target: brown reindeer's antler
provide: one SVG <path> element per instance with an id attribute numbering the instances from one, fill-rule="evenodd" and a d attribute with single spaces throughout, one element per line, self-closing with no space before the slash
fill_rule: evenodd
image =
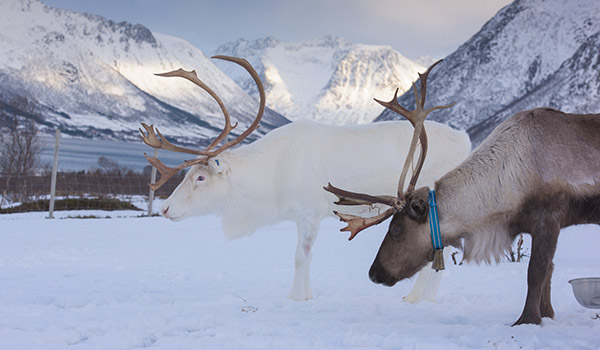
<path id="1" fill-rule="evenodd" d="M 238 124 L 231 125 L 231 118 L 222 100 L 217 96 L 215 92 L 211 89 L 198 78 L 195 71 L 186 71 L 181 68 L 177 70 L 155 75 L 166 77 L 182 77 L 192 82 L 210 94 L 216 101 L 219 105 L 224 115 L 225 121 L 225 125 L 223 130 L 211 144 L 204 150 L 197 150 L 176 146 L 171 143 L 156 129 L 151 125 L 142 124 L 147 133 L 140 129 L 141 139 L 149 146 L 158 149 L 163 149 L 171 151 L 191 154 L 202 156 L 196 159 L 187 161 L 176 167 L 171 168 L 163 164 L 158 158 L 145 156 L 149 163 L 158 169 L 161 174 L 160 180 L 154 184 L 149 184 L 151 189 L 155 190 L 161 187 L 165 182 L 179 171 L 185 168 L 198 164 L 207 164 L 209 159 L 238 144 L 241 142 L 260 126 L 260 122 L 264 113 L 265 107 L 265 92 L 261 81 L 257 73 L 246 59 L 228 56 L 212 56 L 215 58 L 230 61 L 240 65 L 248 71 L 257 85 L 260 96 L 260 105 L 255 119 L 251 125 L 242 133 L 234 139 L 213 150 L 216 146 L 220 144 Z"/>
<path id="2" fill-rule="evenodd" d="M 384 204 L 390 206 L 388 210 L 374 217 L 366 218 L 334 212 L 343 221 L 349 225 L 340 230 L 352 232 L 348 240 L 353 239 L 359 232 L 371 226 L 379 224 L 394 214 L 403 210 L 404 206 L 404 186 L 406 177 L 415 153 L 418 141 L 421 143 L 421 150 L 418 161 L 410 180 L 406 193 L 412 192 L 414 189 L 424 163 L 428 145 L 427 137 L 424 125 L 424 121 L 428 114 L 434 110 L 452 107 L 455 103 L 424 109 L 426 94 L 427 77 L 432 69 L 443 60 L 435 62 L 424 74 L 419 73 L 420 83 L 420 97 L 415 83 L 413 86 L 416 108 L 411 112 L 398 104 L 397 100 L 398 88 L 390 102 L 374 100 L 385 107 L 401 115 L 411 122 L 414 128 L 411 144 L 399 179 L 396 198 L 389 196 L 376 196 L 346 191 L 335 187 L 330 184 L 323 189 L 337 196 L 339 200 L 334 204 L 343 205 L 370 205 L 375 203 Z"/>
<path id="3" fill-rule="evenodd" d="M 351 240 L 361 231 L 371 226 L 379 224 L 395 213 L 403 209 L 404 203 L 397 198 L 392 196 L 373 196 L 366 194 L 356 193 L 343 190 L 333 186 L 329 183 L 325 190 L 336 195 L 339 200 L 334 204 L 341 205 L 371 205 L 375 203 L 384 204 L 391 207 L 384 212 L 376 216 L 368 218 L 344 214 L 334 211 L 335 215 L 339 216 L 341 221 L 346 222 L 348 225 L 339 231 L 347 231 L 351 233 L 349 240 Z"/>
<path id="4" fill-rule="evenodd" d="M 414 111 L 409 111 L 399 105 L 397 98 L 398 88 L 396 91 L 394 97 L 391 101 L 386 102 L 374 99 L 383 106 L 403 116 L 413 125 L 414 129 L 413 137 L 411 143 L 403 169 L 399 179 L 398 190 L 398 197 L 400 198 L 404 192 L 403 188 L 410 164 L 416 151 L 417 139 L 421 142 L 421 150 L 417 164 L 410 181 L 406 192 L 412 192 L 416 186 L 416 182 L 422 169 L 427 151 L 428 145 L 427 136 L 424 127 L 424 121 L 428 114 L 435 110 L 453 107 L 454 103 L 448 105 L 432 107 L 428 109 L 424 109 L 426 94 L 426 88 L 428 76 L 431 70 L 443 60 L 440 60 L 430 66 L 424 74 L 419 73 L 420 85 L 420 96 L 415 84 L 413 82 L 413 88 L 416 106 Z"/>

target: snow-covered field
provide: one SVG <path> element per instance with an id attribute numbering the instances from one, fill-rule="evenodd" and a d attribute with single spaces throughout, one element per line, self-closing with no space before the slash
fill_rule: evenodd
<path id="1" fill-rule="evenodd" d="M 222 237 L 219 218 L 205 217 L 174 223 L 159 217 L 137 219 L 138 212 L 59 212 L 54 220 L 45 219 L 46 213 L 0 215 L 0 349 L 344 349 L 600 349 L 600 320 L 593 320 L 594 310 L 584 308 L 577 303 L 567 281 L 573 277 L 600 276 L 600 226 L 582 226 L 563 230 L 556 255 L 552 294 L 556 320 L 545 319 L 542 327 L 530 325 L 510 327 L 520 314 L 525 299 L 527 262 L 483 266 L 471 265 L 455 266 L 448 260 L 437 303 L 406 304 L 401 299 L 411 288 L 413 281 L 404 281 L 391 288 L 375 285 L 368 280 L 367 273 L 387 225 L 370 229 L 351 242 L 339 231 L 340 223 L 333 219 L 325 220 L 314 250 L 311 278 L 316 298 L 305 303 L 286 300 L 293 276 L 293 257 L 296 239 L 295 224 L 283 223 L 261 230 L 251 237 L 231 242 Z M 113 217 L 109 219 L 69 219 L 63 217 L 89 214 Z"/>

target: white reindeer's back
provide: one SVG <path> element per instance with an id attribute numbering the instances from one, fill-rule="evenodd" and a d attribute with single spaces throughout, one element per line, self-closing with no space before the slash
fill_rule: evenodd
<path id="1" fill-rule="evenodd" d="M 305 120 L 295 122 L 274 130 L 253 143 L 222 153 L 219 157 L 222 174 L 218 176 L 223 195 L 216 202 L 215 208 L 222 216 L 223 229 L 225 236 L 231 239 L 249 235 L 261 227 L 285 220 L 295 221 L 298 229 L 298 244 L 296 248 L 294 281 L 290 297 L 295 300 L 304 300 L 312 297 L 309 275 L 311 248 L 317 236 L 321 220 L 333 214 L 335 197 L 323 189 L 328 183 L 357 192 L 396 195 L 397 183 L 412 137 L 413 129 L 409 122 L 387 122 L 348 127 L 328 126 Z M 461 163 L 469 155 L 471 146 L 467 134 L 434 122 L 426 122 L 425 126 L 429 136 L 429 150 L 418 185 L 433 185 L 434 181 Z M 409 298 L 414 301 L 420 298 L 415 291 Z"/>
<path id="2" fill-rule="evenodd" d="M 307 120 L 298 121 L 275 130 L 245 149 L 250 152 L 263 149 L 261 144 L 269 145 L 270 150 L 263 150 L 272 156 L 276 169 L 273 174 L 272 182 L 276 188 L 275 195 L 282 218 L 293 220 L 311 215 L 322 218 L 332 214 L 334 196 L 324 191 L 323 187 L 329 182 L 335 185 L 352 191 L 376 194 L 396 195 L 398 178 L 412 137 L 413 129 L 409 122 L 401 121 L 375 123 L 366 125 L 344 127 L 323 125 Z M 433 185 L 436 180 L 462 162 L 469 155 L 471 147 L 467 132 L 455 130 L 445 125 L 429 121 L 425 124 L 429 139 L 429 149 L 421 176 L 416 186 Z"/>

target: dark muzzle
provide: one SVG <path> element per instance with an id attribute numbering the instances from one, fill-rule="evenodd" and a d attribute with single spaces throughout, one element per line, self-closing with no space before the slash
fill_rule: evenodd
<path id="1" fill-rule="evenodd" d="M 372 282 L 379 284 L 382 284 L 386 286 L 393 286 L 398 280 L 389 274 L 382 268 L 378 265 L 374 263 L 371 267 L 369 271 L 369 276 Z"/>

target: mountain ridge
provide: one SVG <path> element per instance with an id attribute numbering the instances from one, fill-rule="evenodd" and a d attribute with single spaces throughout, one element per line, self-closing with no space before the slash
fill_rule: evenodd
<path id="1" fill-rule="evenodd" d="M 222 45 L 213 53 L 247 57 L 256 67 L 265 84 L 268 106 L 282 113 L 292 120 L 306 118 L 329 124 L 359 124 L 371 122 L 383 109 L 372 98 L 391 95 L 397 86 L 403 91 L 409 89 L 418 71 L 424 71 L 425 67 L 406 58 L 389 46 L 366 45 L 353 43 L 343 38 L 327 35 L 315 39 L 298 42 L 283 42 L 272 36 L 250 41 L 242 39 Z M 257 93 L 250 84 L 248 78 L 231 73 L 227 67 L 218 66 L 250 94 Z"/>
<path id="2" fill-rule="evenodd" d="M 0 3 L 0 74 L 4 83 L 0 88 L 0 101 L 6 111 L 16 97 L 25 97 L 31 102 L 30 107 L 42 120 L 42 129 L 59 128 L 73 135 L 88 137 L 138 140 L 140 122 L 157 125 L 163 134 L 179 142 L 205 145 L 220 132 L 223 116 L 216 102 L 205 92 L 183 79 L 170 79 L 154 76 L 155 72 L 164 72 L 180 68 L 197 70 L 199 78 L 205 81 L 224 101 L 233 119 L 240 122 L 240 130 L 251 123 L 258 108 L 258 101 L 247 94 L 222 72 L 199 50 L 184 40 L 153 32 L 141 25 L 124 22 L 117 23 L 99 16 L 52 8 L 37 0 L 19 0 Z M 289 122 L 286 118 L 269 109 L 265 113 L 259 135 Z"/>
<path id="3" fill-rule="evenodd" d="M 548 85 L 548 79 L 563 69 L 562 75 L 576 75 L 579 68 L 574 67 L 567 73 L 568 67 L 562 65 L 573 58 L 585 43 L 600 31 L 600 8 L 594 0 L 581 0 L 565 2 L 557 0 L 517 0 L 502 9 L 493 17 L 474 35 L 454 52 L 447 56 L 441 64 L 433 70 L 428 81 L 428 106 L 445 104 L 456 101 L 456 105 L 449 109 L 432 113 L 430 119 L 468 130 L 475 146 L 482 141 L 496 125 L 516 112 L 539 107 L 550 107 L 576 113 L 598 113 L 600 108 L 597 103 L 587 104 L 569 102 L 569 96 L 558 98 L 561 93 L 557 86 Z M 399 103 L 408 108 L 414 105 L 412 94 L 406 93 L 399 97 Z M 377 117 L 376 121 L 400 119 L 390 111 L 385 111 Z M 597 96 L 593 89 L 580 86 L 575 93 L 586 96 Z M 539 95 L 542 90 L 547 91 L 543 94 L 555 96 L 553 100 Z"/>

